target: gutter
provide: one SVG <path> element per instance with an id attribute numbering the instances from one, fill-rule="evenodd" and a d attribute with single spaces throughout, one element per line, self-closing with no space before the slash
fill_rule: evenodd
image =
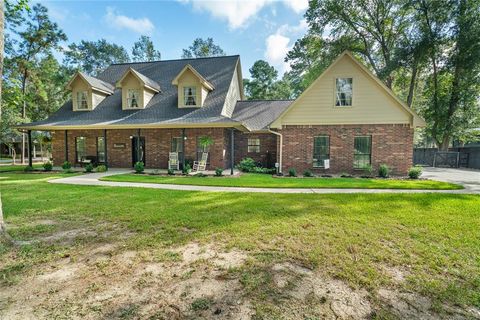
<path id="1" fill-rule="evenodd" d="M 269 126 L 268 129 L 267 127 L 268 131 L 269 132 L 280 137 L 279 157 L 279 173 L 282 173 L 282 167 L 283 149 L 283 136 L 281 133 L 271 130 Z"/>

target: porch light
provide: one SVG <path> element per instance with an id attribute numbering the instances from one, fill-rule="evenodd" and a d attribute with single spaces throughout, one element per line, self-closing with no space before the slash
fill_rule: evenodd
<path id="1" fill-rule="evenodd" d="M 133 139 L 133 136 L 128 137 L 131 139 Z"/>

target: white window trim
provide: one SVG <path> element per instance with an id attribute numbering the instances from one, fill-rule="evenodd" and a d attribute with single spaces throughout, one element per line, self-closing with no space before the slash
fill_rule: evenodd
<path id="1" fill-rule="evenodd" d="M 126 94 L 126 100 L 127 104 L 126 109 L 131 109 L 135 110 L 143 108 L 142 107 L 140 99 L 141 97 L 141 91 L 140 89 L 128 88 Z M 131 107 L 130 102 L 131 102 L 130 93 L 132 92 L 136 92 L 137 96 L 137 107 Z"/>
<path id="2" fill-rule="evenodd" d="M 355 106 L 355 98 L 354 100 L 355 94 L 355 84 L 354 86 L 355 81 L 355 77 L 346 75 L 347 76 L 338 76 L 334 77 L 333 82 L 333 107 L 337 109 L 346 109 L 351 108 Z M 337 79 L 344 79 L 347 78 L 352 79 L 352 101 L 351 105 L 345 106 L 338 106 L 336 105 L 337 91 Z"/>
<path id="3" fill-rule="evenodd" d="M 89 99 L 88 90 L 78 90 L 80 91 L 75 91 L 75 96 L 76 94 L 75 100 L 76 98 L 76 103 L 75 110 L 82 111 L 86 111 L 90 110 L 90 106 L 88 102 Z M 83 99 L 83 94 L 85 94 L 85 101 L 87 105 L 87 107 L 86 108 L 82 108 L 81 106 Z M 79 100 L 79 95 L 82 95 L 80 99 Z"/>
<path id="4" fill-rule="evenodd" d="M 189 108 L 196 108 L 200 107 L 200 100 L 198 94 L 199 91 L 198 88 L 200 86 L 196 85 L 192 85 L 186 84 L 182 86 L 182 99 L 183 97 L 182 103 L 182 107 Z M 191 88 L 195 90 L 194 96 L 195 98 L 195 105 L 187 105 L 186 103 L 186 99 L 185 90 L 189 88 Z"/>

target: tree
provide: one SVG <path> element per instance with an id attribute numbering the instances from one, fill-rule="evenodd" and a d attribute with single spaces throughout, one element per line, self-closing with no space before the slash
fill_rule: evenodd
<path id="1" fill-rule="evenodd" d="M 226 54 L 222 48 L 214 43 L 212 38 L 208 38 L 205 40 L 201 38 L 196 38 L 191 46 L 187 49 L 183 49 L 182 59 L 183 57 L 184 59 L 191 58 L 213 57 L 217 56 L 225 56 Z"/>
<path id="2" fill-rule="evenodd" d="M 278 71 L 266 61 L 262 60 L 257 60 L 249 70 L 252 80 L 244 79 L 244 85 L 248 99 L 286 99 L 291 98 L 292 94 L 289 79 L 284 77 L 282 80 L 277 80 L 278 75 Z"/>
<path id="3" fill-rule="evenodd" d="M 76 70 L 80 70 L 90 75 L 95 76 L 111 64 L 116 63 L 123 63 L 131 61 L 126 50 L 121 46 L 107 42 L 104 38 L 97 41 L 87 41 L 83 40 L 78 43 L 79 44 L 73 43 L 68 46 L 68 50 L 66 50 L 64 62 L 67 66 Z"/>
<path id="4" fill-rule="evenodd" d="M 134 43 L 132 50 L 132 60 L 137 62 L 150 61 L 161 60 L 161 55 L 160 51 L 156 50 L 152 41 L 149 36 L 142 35 L 137 42 Z"/>
<path id="5" fill-rule="evenodd" d="M 479 104 L 480 92 L 480 22 L 478 18 L 480 14 L 480 0 L 459 0 L 446 3 L 437 0 L 433 1 L 419 0 L 413 2 L 416 10 L 416 19 L 422 36 L 426 42 L 426 53 L 429 65 L 424 93 L 426 100 L 422 110 L 428 124 L 427 131 L 435 140 L 441 150 L 447 150 L 452 139 L 463 135 L 478 125 L 480 118 Z"/>
<path id="6" fill-rule="evenodd" d="M 27 98 L 26 94 L 27 86 L 38 59 L 43 56 L 50 54 L 53 49 L 60 49 L 60 42 L 68 40 L 66 36 L 56 23 L 49 20 L 47 8 L 37 2 L 25 17 L 17 17 L 20 24 L 26 28 L 15 28 L 14 32 L 18 38 L 14 39 L 8 38 L 9 43 L 7 49 L 8 58 L 17 71 L 11 75 L 18 75 L 21 81 L 22 95 L 23 104 L 22 105 L 22 115 L 23 121 L 26 121 L 27 109 Z M 21 158 L 23 164 L 25 161 L 25 148 L 26 144 L 25 133 L 22 136 L 22 149 Z"/>

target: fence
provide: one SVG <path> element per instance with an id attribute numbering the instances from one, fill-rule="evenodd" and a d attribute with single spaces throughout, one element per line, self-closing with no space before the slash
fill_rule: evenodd
<path id="1" fill-rule="evenodd" d="M 439 166 L 452 167 L 458 167 L 480 169 L 480 147 L 461 147 L 457 148 L 450 148 L 448 152 L 439 152 L 437 148 L 414 148 L 413 160 L 415 165 Z"/>

